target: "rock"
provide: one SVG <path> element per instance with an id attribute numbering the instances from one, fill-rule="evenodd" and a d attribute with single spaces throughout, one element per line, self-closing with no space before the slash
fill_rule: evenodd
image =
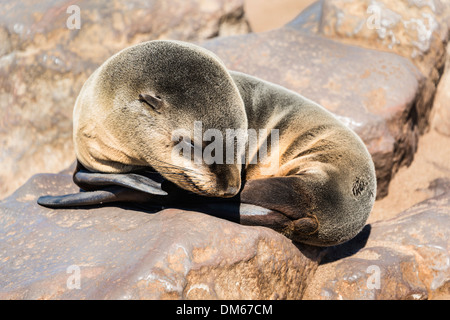
<path id="1" fill-rule="evenodd" d="M 446 177 L 442 178 L 439 178 L 435 179 L 429 183 L 428 187 L 428 191 L 432 193 L 435 197 L 439 196 L 448 192 L 450 192 L 450 177 Z"/>
<path id="2" fill-rule="evenodd" d="M 450 2 L 443 0 L 424 1 L 416 0 L 401 0 L 397 1 L 381 0 L 359 0 L 355 1 L 337 0 L 324 0 L 322 18 L 320 22 L 319 33 L 333 39 L 343 42 L 363 47 L 394 52 L 411 60 L 420 70 L 427 80 L 417 107 L 424 114 L 418 118 L 419 131 L 424 132 L 429 124 L 429 113 L 435 91 L 445 59 L 445 47 L 449 37 Z"/>
<path id="3" fill-rule="evenodd" d="M 378 0 L 374 1 L 366 0 L 347 1 L 343 0 L 324 0 L 323 9 L 323 16 L 320 27 L 320 33 L 330 37 L 361 46 L 393 52 L 413 60 L 424 74 L 428 74 L 430 69 L 441 67 L 449 30 L 448 19 L 450 15 L 450 3 L 445 0 L 422 1 L 418 0 L 402 0 L 396 1 Z M 441 64 L 435 65 L 436 61 Z"/>
<path id="4" fill-rule="evenodd" d="M 440 133 L 450 137 L 450 43 L 447 47 L 447 55 L 444 73 L 441 78 L 438 85 L 436 95 L 434 99 L 433 110 L 433 114 L 431 122 L 431 127 Z"/>
<path id="5" fill-rule="evenodd" d="M 301 299 L 310 277 L 317 268 L 321 250 L 305 246 L 296 246 L 289 240 L 269 228 L 244 226 L 201 213 L 169 209 L 158 212 L 142 211 L 124 207 L 106 207 L 66 210 L 52 210 L 36 205 L 37 197 L 44 194 L 58 194 L 78 191 L 72 180 L 69 172 L 58 174 L 42 174 L 34 176 L 11 196 L 0 202 L 0 299 Z"/>
<path id="6" fill-rule="evenodd" d="M 349 2 L 344 0 L 324 0 L 322 17 L 320 27 L 320 33 L 328 37 L 360 46 L 393 52 L 411 59 L 425 75 L 431 74 L 435 77 L 439 76 L 438 69 L 442 66 L 449 30 L 448 19 L 450 15 L 450 3 L 445 0 L 422 1 L 418 0 L 401 0 L 397 1 L 379 0 L 358 0 Z"/>
<path id="7" fill-rule="evenodd" d="M 376 166 L 378 181 L 378 197 L 385 197 L 390 179 L 400 166 L 411 163 L 416 148 L 418 133 L 416 125 L 418 118 L 424 117 L 424 111 L 417 108 L 425 80 L 417 68 L 407 59 L 394 54 L 356 47 L 338 42 L 306 32 L 314 29 L 312 25 L 318 18 L 317 14 L 319 10 L 316 4 L 286 26 L 273 31 L 211 39 L 200 44 L 216 53 L 230 70 L 241 71 L 284 86 L 322 105 L 334 113 L 345 123 L 359 134 L 368 147 Z"/>
<path id="8" fill-rule="evenodd" d="M 377 299 L 437 299 L 450 296 L 450 184 L 448 179 L 436 180 L 431 188 L 440 195 L 416 205 L 392 219 L 367 225 L 357 237 L 341 245 L 324 249 L 295 244 L 269 228 L 245 226 L 198 212 L 168 209 L 159 212 L 128 207 L 107 206 L 78 209 L 53 210 L 38 206 L 35 201 L 39 195 L 77 192 L 69 170 L 59 174 L 37 174 L 9 197 L 0 202 L 0 299 Z"/>
<path id="9" fill-rule="evenodd" d="M 73 22 L 72 1 L 28 1 L 4 2 L 0 4 L 0 81 L 0 173 L 0 199 L 20 186 L 33 174 L 40 172 L 57 172 L 68 166 L 74 159 L 71 137 L 73 104 L 83 83 L 92 72 L 111 55 L 128 46 L 142 41 L 167 38 L 191 41 L 229 34 L 248 32 L 249 28 L 243 13 L 243 0 L 223 1 L 179 0 L 168 2 L 163 0 L 103 1 L 78 1 L 75 8 L 79 8 L 80 29 L 69 29 Z"/>
<path id="10" fill-rule="evenodd" d="M 304 296 L 305 299 L 396 299 L 437 299 L 450 296 L 450 193 L 448 192 L 437 197 L 424 201 L 401 213 L 393 219 L 374 223 L 367 226 L 364 231 L 356 238 L 342 245 L 330 248 L 325 256 Z"/>

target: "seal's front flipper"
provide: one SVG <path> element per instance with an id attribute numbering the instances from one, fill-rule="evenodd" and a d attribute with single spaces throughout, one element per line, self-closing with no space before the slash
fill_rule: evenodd
<path id="1" fill-rule="evenodd" d="M 155 176 L 155 180 L 147 176 L 133 173 L 119 174 L 94 173 L 84 170 L 77 170 L 73 178 L 74 182 L 82 189 L 88 191 L 73 194 L 58 196 L 43 196 L 38 199 L 37 203 L 45 207 L 56 208 L 66 208 L 71 207 L 95 205 L 114 202 L 131 202 L 140 203 L 156 201 L 157 202 L 169 194 L 161 188 L 161 183 L 156 180 L 157 176 Z"/>
<path id="2" fill-rule="evenodd" d="M 121 187 L 110 187 L 102 190 L 82 192 L 75 194 L 71 194 L 60 196 L 42 196 L 38 198 L 37 203 L 43 206 L 51 208 L 67 208 L 71 207 L 95 205 L 113 202 L 145 202 L 150 201 L 155 197 L 147 193 L 137 191 Z"/>
<path id="3" fill-rule="evenodd" d="M 80 170 L 74 174 L 73 181 L 84 190 L 96 190 L 100 186 L 108 186 L 115 185 L 143 192 L 150 194 L 164 196 L 169 194 L 160 188 L 162 184 L 146 176 L 134 173 L 115 174 L 103 173 L 94 173 L 82 170 Z"/>

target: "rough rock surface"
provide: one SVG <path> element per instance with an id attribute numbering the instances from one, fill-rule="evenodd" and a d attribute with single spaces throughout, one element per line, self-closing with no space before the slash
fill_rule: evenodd
<path id="1" fill-rule="evenodd" d="M 437 299 L 441 297 L 448 297 L 450 293 L 450 198 L 449 184 L 440 187 L 448 192 L 439 196 L 425 201 L 401 213 L 393 219 L 377 222 L 367 226 L 365 230 L 355 239 L 342 245 L 331 248 L 319 267 L 303 298 L 308 299 Z"/>
<path id="2" fill-rule="evenodd" d="M 336 0 L 324 0 L 322 17 L 319 28 L 321 33 L 329 37 L 364 47 L 374 48 L 397 53 L 414 61 L 419 68 L 425 75 L 432 74 L 435 79 L 439 77 L 437 70 L 442 67 L 445 54 L 445 46 L 448 39 L 449 26 L 447 24 L 450 13 L 450 3 L 445 0 L 422 1 L 418 0 L 399 0 L 395 1 L 381 0 L 358 0 L 354 1 Z"/>
<path id="3" fill-rule="evenodd" d="M 338 0 L 324 0 L 322 15 L 319 27 L 319 33 L 339 41 L 363 47 L 394 52 L 411 60 L 419 69 L 426 78 L 425 87 L 422 91 L 418 107 L 424 115 L 418 118 L 418 124 L 421 132 L 426 131 L 428 124 L 430 107 L 445 59 L 445 49 L 449 36 L 450 1 L 444 0 L 423 1 L 419 0 L 358 0 L 354 1 Z"/>
<path id="4" fill-rule="evenodd" d="M 153 0 L 113 1 L 77 1 L 75 5 L 80 8 L 80 29 L 68 29 L 67 24 L 72 25 L 74 12 L 68 9 L 74 2 L 67 0 L 49 0 L 41 1 L 28 0 L 0 3 L 0 195 L 1 199 L 20 186 L 33 174 L 40 172 L 58 172 L 68 166 L 74 158 L 71 136 L 73 104 L 83 83 L 92 72 L 111 55 L 128 46 L 142 41 L 166 38 L 192 41 L 222 35 L 248 32 L 248 26 L 243 14 L 243 0 L 218 0 L 204 1 L 200 0 L 178 1 Z"/>
<path id="5" fill-rule="evenodd" d="M 275 299 L 435 299 L 450 294 L 450 228 L 450 184 L 446 181 L 436 182 L 436 191 L 441 195 L 421 203 L 391 219 L 367 225 L 356 238 L 344 244 L 326 249 L 295 245 L 285 237 L 267 228 L 243 226 L 239 224 L 196 212 L 171 209 L 155 212 L 113 206 L 87 209 L 53 210 L 37 206 L 36 199 L 39 195 L 77 192 L 69 173 L 43 174 L 34 176 L 11 196 L 0 202 L 0 298 L 7 299 Z M 78 288 L 74 270 L 78 270 Z"/>
<path id="6" fill-rule="evenodd" d="M 267 228 L 246 226 L 196 212 L 192 212 L 169 209 L 154 213 L 116 207 L 103 207 L 94 209 L 52 210 L 36 205 L 38 195 L 77 192 L 76 186 L 72 183 L 70 174 L 41 174 L 33 177 L 26 184 L 0 203 L 0 299 L 300 299 L 310 278 L 318 264 L 320 250 L 309 247 L 298 247 L 285 237 Z"/>
<path id="7" fill-rule="evenodd" d="M 377 172 L 378 186 L 378 197 L 385 197 L 390 179 L 400 166 L 411 162 L 416 148 L 418 133 L 416 119 L 425 116 L 422 111 L 416 108 L 425 80 L 419 71 L 409 60 L 394 54 L 371 50 L 345 44 L 305 32 L 305 28 L 312 20 L 310 10 L 283 28 L 267 32 L 216 38 L 201 44 L 217 54 L 229 69 L 244 72 L 281 85 L 301 94 L 306 97 L 319 103 L 340 117 L 342 121 L 357 132 L 366 144 L 374 160 Z"/>

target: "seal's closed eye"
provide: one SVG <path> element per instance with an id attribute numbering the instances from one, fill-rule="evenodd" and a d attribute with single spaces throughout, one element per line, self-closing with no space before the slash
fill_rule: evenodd
<path id="1" fill-rule="evenodd" d="M 139 94 L 139 100 L 146 103 L 148 105 L 156 111 L 158 111 L 162 108 L 163 104 L 163 103 L 162 99 L 158 96 L 154 96 L 147 94 Z"/>

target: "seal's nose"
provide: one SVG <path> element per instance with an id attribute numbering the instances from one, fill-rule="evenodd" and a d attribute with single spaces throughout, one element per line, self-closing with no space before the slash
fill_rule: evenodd
<path id="1" fill-rule="evenodd" d="M 220 197 L 227 197 L 227 198 L 235 196 L 239 192 L 241 184 L 240 170 L 234 166 L 223 165 L 220 169 L 216 171 L 217 177 L 217 187 L 221 190 L 218 190 Z"/>
<path id="2" fill-rule="evenodd" d="M 228 198 L 230 198 L 234 196 L 238 193 L 239 189 L 235 187 L 228 187 L 228 188 L 221 192 L 219 192 L 219 197 Z"/>
<path id="3" fill-rule="evenodd" d="M 226 190 L 223 195 L 225 197 L 232 197 L 236 195 L 238 193 L 239 189 L 237 187 L 233 186 L 229 186 Z"/>

